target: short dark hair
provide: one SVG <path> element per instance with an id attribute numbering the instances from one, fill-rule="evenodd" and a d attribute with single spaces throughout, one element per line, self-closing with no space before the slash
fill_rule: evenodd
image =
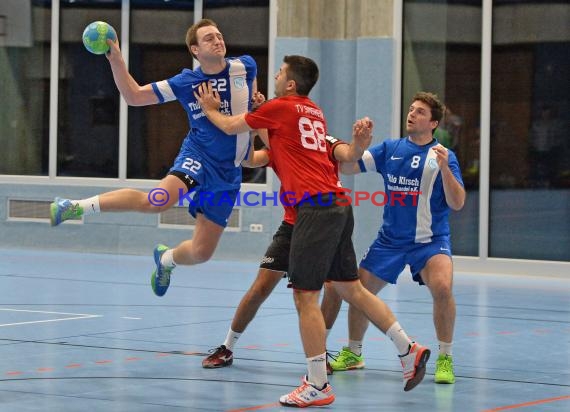
<path id="1" fill-rule="evenodd" d="M 430 120 L 438 122 L 438 127 L 441 122 L 442 118 L 445 111 L 445 107 L 443 103 L 442 104 L 437 95 L 429 92 L 418 92 L 412 97 L 412 102 L 416 101 L 420 101 L 426 104 L 430 107 L 431 114 L 431 118 Z M 432 134 L 437 128 L 437 127 L 432 130 Z"/>
<path id="2" fill-rule="evenodd" d="M 197 58 L 191 50 L 191 46 L 198 44 L 197 34 L 197 30 L 200 28 L 210 26 L 218 27 L 216 23 L 213 20 L 205 18 L 194 24 L 187 30 L 186 37 L 186 44 L 188 49 L 194 58 Z"/>
<path id="3" fill-rule="evenodd" d="M 295 81 L 296 85 L 296 92 L 300 95 L 307 97 L 319 78 L 319 70 L 317 64 L 311 59 L 307 57 L 296 55 L 288 55 L 283 58 L 283 62 L 288 65 L 287 72 L 287 79 Z"/>

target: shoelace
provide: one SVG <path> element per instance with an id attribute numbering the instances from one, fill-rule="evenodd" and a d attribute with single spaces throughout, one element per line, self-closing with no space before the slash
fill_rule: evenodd
<path id="1" fill-rule="evenodd" d="M 74 204 L 70 202 L 67 202 L 63 204 L 64 211 L 63 209 L 62 216 L 66 218 L 67 218 L 76 216 L 79 208 L 79 204 Z"/>
<path id="2" fill-rule="evenodd" d="M 219 346 L 219 347 L 208 350 L 208 353 L 213 354 L 218 354 L 216 353 L 221 352 L 226 349 L 224 345 Z"/>
<path id="3" fill-rule="evenodd" d="M 305 391 L 306 388 L 309 387 L 313 388 L 311 384 L 310 386 L 308 383 L 303 382 L 303 384 L 293 391 L 289 396 L 290 398 L 297 397 L 299 396 L 297 395 Z"/>
<path id="4" fill-rule="evenodd" d="M 452 368 L 450 359 L 446 357 L 439 362 L 438 363 L 439 368 L 445 372 L 451 372 Z"/>
<path id="5" fill-rule="evenodd" d="M 168 284 L 170 276 L 171 269 L 164 268 L 163 271 L 163 276 L 160 276 L 158 280 L 159 285 L 161 286 L 165 286 Z"/>
<path id="6" fill-rule="evenodd" d="M 356 357 L 358 357 L 359 356 L 353 353 L 349 350 L 344 350 L 346 351 L 341 351 L 337 353 L 335 361 L 337 359 L 339 359 L 344 362 L 346 362 Z"/>
<path id="7" fill-rule="evenodd" d="M 326 354 L 327 358 L 329 358 L 335 361 L 338 359 L 340 352 L 341 351 L 328 351 L 327 349 Z"/>

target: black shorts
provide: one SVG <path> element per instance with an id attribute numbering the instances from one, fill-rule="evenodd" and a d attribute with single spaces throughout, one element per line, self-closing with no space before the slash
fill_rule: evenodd
<path id="1" fill-rule="evenodd" d="M 293 230 L 293 225 L 290 224 L 283 221 L 273 237 L 272 242 L 267 249 L 265 254 L 260 263 L 259 267 L 262 268 L 277 271 L 288 272 L 289 262 L 290 247 Z"/>
<path id="2" fill-rule="evenodd" d="M 321 206 L 318 201 L 313 204 L 306 202 L 298 206 L 298 213 L 292 237 L 289 265 L 289 277 L 294 289 L 315 291 L 321 289 L 325 280 L 340 281 L 350 281 L 358 279 L 356 258 L 352 240 L 352 234 L 354 226 L 354 219 L 351 205 L 339 206 L 334 200 L 329 206 Z"/>

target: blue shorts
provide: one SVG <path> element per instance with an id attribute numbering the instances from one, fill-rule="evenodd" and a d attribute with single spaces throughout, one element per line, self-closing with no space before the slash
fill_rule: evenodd
<path id="1" fill-rule="evenodd" d="M 440 238 L 429 243 L 422 243 L 400 246 L 394 246 L 383 241 L 379 236 L 365 253 L 364 257 L 360 263 L 360 267 L 370 272 L 379 278 L 389 283 L 395 284 L 400 274 L 404 269 L 406 265 L 409 265 L 414 280 L 421 285 L 425 284 L 421 278 L 420 273 L 430 258 L 438 254 L 443 254 L 451 257 L 451 245 L 449 237 Z"/>
<path id="2" fill-rule="evenodd" d="M 236 167 L 232 164 L 228 165 L 213 164 L 208 158 L 198 153 L 182 147 L 169 173 L 180 172 L 191 177 L 193 182 L 190 192 L 180 200 L 188 204 L 189 213 L 195 218 L 197 213 L 201 213 L 211 221 L 221 226 L 226 227 L 239 192 L 241 180 L 241 167 Z"/>

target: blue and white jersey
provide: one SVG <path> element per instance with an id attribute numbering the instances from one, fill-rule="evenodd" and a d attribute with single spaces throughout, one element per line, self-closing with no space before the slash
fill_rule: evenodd
<path id="1" fill-rule="evenodd" d="M 439 143 L 435 139 L 432 143 L 422 146 L 417 145 L 407 138 L 387 140 L 366 150 L 358 164 L 362 172 L 375 171 L 383 176 L 387 203 L 384 206 L 383 223 L 378 235 L 394 245 L 402 245 L 414 243 L 426 243 L 449 236 L 450 232 L 448 217 L 450 209 L 446 202 L 442 179 L 435 152 L 430 149 Z M 454 153 L 449 150 L 449 167 L 456 179 L 463 185 L 459 164 Z"/>
<path id="2" fill-rule="evenodd" d="M 225 170 L 237 169 L 236 171 L 223 173 L 238 173 L 241 181 L 241 171 L 240 164 L 247 153 L 249 145 L 249 132 L 242 133 L 237 135 L 227 135 L 211 123 L 204 114 L 194 95 L 194 91 L 201 83 L 209 81 L 221 97 L 220 112 L 229 115 L 244 113 L 251 109 L 252 85 L 256 76 L 257 68 L 255 61 L 251 56 L 245 55 L 237 58 L 226 58 L 227 65 L 225 69 L 219 73 L 212 75 L 203 73 L 200 67 L 195 70 L 185 69 L 177 75 L 166 80 L 152 83 L 153 90 L 161 103 L 178 100 L 188 115 L 190 130 L 183 143 L 181 153 L 186 152 L 197 154 L 201 162 L 207 163 L 211 167 Z"/>

